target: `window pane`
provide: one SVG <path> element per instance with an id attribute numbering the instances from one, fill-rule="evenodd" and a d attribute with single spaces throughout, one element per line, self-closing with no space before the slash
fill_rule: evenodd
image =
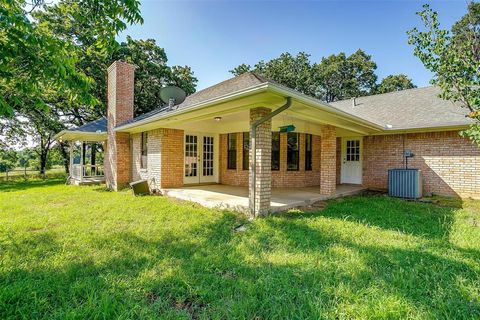
<path id="1" fill-rule="evenodd" d="M 213 163 L 214 159 L 213 154 L 213 143 L 214 145 L 213 137 L 204 136 L 203 139 L 203 171 L 203 176 L 212 176 L 213 174 Z"/>
<path id="2" fill-rule="evenodd" d="M 227 168 L 230 169 L 236 169 L 236 133 L 231 133 L 229 134 L 228 135 L 228 151 Z"/>
<path id="3" fill-rule="evenodd" d="M 312 170 L 312 135 L 310 134 L 306 134 L 305 137 L 305 170 L 310 171 L 308 170 Z"/>
<path id="4" fill-rule="evenodd" d="M 249 159 L 250 143 L 250 139 L 249 132 L 244 132 L 243 135 L 243 170 L 248 170 L 249 168 Z"/>
<path id="5" fill-rule="evenodd" d="M 196 177 L 197 175 L 197 147 L 196 136 L 189 135 L 185 135 L 185 176 L 188 177 Z"/>
<path id="6" fill-rule="evenodd" d="M 141 154 L 140 165 L 142 169 L 147 168 L 147 164 L 148 146 L 148 133 L 146 132 L 142 132 L 141 135 Z"/>
<path id="7" fill-rule="evenodd" d="M 299 168 L 299 158 L 298 137 L 298 133 L 289 132 L 287 135 L 287 170 L 298 170 Z"/>
<path id="8" fill-rule="evenodd" d="M 280 168 L 280 136 L 279 132 L 272 132 L 272 144 L 271 165 L 271 170 L 278 171 Z"/>

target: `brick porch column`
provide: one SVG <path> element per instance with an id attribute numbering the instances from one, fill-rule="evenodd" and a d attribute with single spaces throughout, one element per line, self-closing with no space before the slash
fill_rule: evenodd
<path id="1" fill-rule="evenodd" d="M 320 194 L 330 196 L 335 194 L 336 190 L 336 130 L 334 126 L 326 125 L 321 127 L 321 134 L 320 145 L 321 149 L 320 156 Z"/>
<path id="2" fill-rule="evenodd" d="M 107 88 L 108 105 L 107 110 L 107 133 L 108 135 L 104 161 L 106 183 L 107 187 L 116 191 L 121 188 L 127 185 L 130 180 L 131 166 L 130 137 L 128 133 L 115 132 L 113 128 L 133 118 L 134 84 L 134 66 L 125 62 L 115 61 L 107 70 L 108 75 Z"/>
<path id="3" fill-rule="evenodd" d="M 179 187 L 183 186 L 184 168 L 184 131 L 182 130 L 163 128 L 165 129 L 160 129 L 160 158 L 158 164 L 160 168 L 160 188 L 166 188 Z"/>
<path id="4" fill-rule="evenodd" d="M 252 131 L 250 133 L 249 182 L 249 207 L 253 216 L 264 215 L 270 210 L 271 190 L 271 121 L 270 119 L 257 127 L 257 133 L 255 138 Z M 267 108 L 260 107 L 250 110 L 250 124 L 263 117 L 269 114 L 271 110 Z M 255 185 L 253 179 L 253 161 L 254 155 L 256 158 L 256 174 Z M 256 151 L 255 155 L 252 147 L 254 138 L 256 140 Z M 254 188 L 255 190 L 255 197 L 254 194 Z"/>

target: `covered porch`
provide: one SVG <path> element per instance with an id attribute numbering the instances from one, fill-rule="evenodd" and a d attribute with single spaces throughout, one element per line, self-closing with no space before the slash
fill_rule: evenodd
<path id="1" fill-rule="evenodd" d="M 100 184 L 105 182 L 104 165 L 104 156 L 107 138 L 106 118 L 103 117 L 95 121 L 86 124 L 77 128 L 62 131 L 56 135 L 55 139 L 62 142 L 64 141 L 68 142 L 70 158 L 69 167 L 69 174 L 68 183 L 77 185 Z"/>
<path id="2" fill-rule="evenodd" d="M 143 179 L 149 180 L 150 186 L 170 196 L 199 203 L 206 206 L 223 207 L 246 211 L 255 216 L 344 195 L 362 189 L 362 137 L 380 130 L 378 125 L 356 118 L 320 101 L 275 84 L 263 82 L 251 73 L 217 85 L 215 96 L 211 90 L 192 95 L 191 101 L 207 101 L 188 106 L 189 98 L 181 105 L 167 108 L 146 119 L 116 127 L 115 133 L 129 133 L 132 141 L 132 180 Z M 247 87 L 243 82 L 251 82 L 252 86 L 239 90 L 239 86 Z M 342 183 L 357 184 L 351 188 L 343 187 Z"/>
<path id="3" fill-rule="evenodd" d="M 214 184 L 212 185 L 201 185 L 167 189 L 162 190 L 163 194 L 167 196 L 186 201 L 194 202 L 206 207 L 212 208 L 232 210 L 245 213 L 249 213 L 249 192 L 247 187 Z M 331 195 L 321 195 L 318 186 L 295 188 L 272 188 L 270 203 L 270 212 L 279 212 L 298 207 L 308 206 L 318 201 L 322 201 L 330 199 L 357 194 L 365 190 L 361 185 L 349 184 L 341 184 L 336 187 L 335 193 Z"/>
<path id="4" fill-rule="evenodd" d="M 104 165 L 104 143 L 97 141 L 72 141 L 70 147 L 70 179 L 69 183 L 77 185 L 98 184 L 105 182 Z"/>

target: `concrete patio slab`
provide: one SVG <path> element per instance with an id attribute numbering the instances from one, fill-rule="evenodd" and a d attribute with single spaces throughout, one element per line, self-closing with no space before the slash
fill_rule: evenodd
<path id="1" fill-rule="evenodd" d="M 161 190 L 163 195 L 183 200 L 194 202 L 206 207 L 211 208 L 227 209 L 245 213 L 249 213 L 249 208 L 248 187 L 241 187 L 216 184 L 210 185 L 191 186 L 179 188 L 165 189 Z M 314 202 L 356 194 L 366 189 L 359 185 L 353 185 L 343 184 L 338 186 L 335 195 L 331 196 L 324 196 L 319 193 L 319 186 L 300 188 L 273 188 L 271 199 L 271 212 L 276 212 L 288 210 L 297 207 L 308 205 Z"/>

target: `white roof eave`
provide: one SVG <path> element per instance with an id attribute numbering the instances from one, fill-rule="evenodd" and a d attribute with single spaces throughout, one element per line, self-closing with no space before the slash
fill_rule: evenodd
<path id="1" fill-rule="evenodd" d="M 262 83 L 262 84 L 254 86 L 218 97 L 213 99 L 206 100 L 183 109 L 173 111 L 166 114 L 159 114 L 136 122 L 130 123 L 116 127 L 113 131 L 129 131 L 126 129 L 130 129 L 156 121 L 163 120 L 176 116 L 180 114 L 187 113 L 194 110 L 198 110 L 214 105 L 247 96 L 253 93 L 259 93 L 265 91 L 268 87 L 268 83 Z"/>
<path id="2" fill-rule="evenodd" d="M 92 139 L 99 141 L 106 140 L 107 138 L 107 132 L 87 132 L 71 130 L 63 130 L 54 136 L 54 140 L 71 140 Z"/>

